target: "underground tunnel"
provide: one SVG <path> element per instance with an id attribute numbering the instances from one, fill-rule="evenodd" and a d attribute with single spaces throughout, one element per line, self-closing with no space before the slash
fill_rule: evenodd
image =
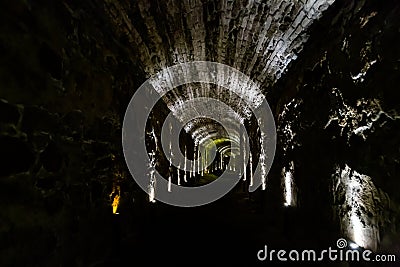
<path id="1" fill-rule="evenodd" d="M 4 0 L 0 9 L 0 266 L 67 266 L 282 266 L 400 266 L 400 100 L 400 3 L 395 0 L 165 0 L 59 0 Z M 369 254 L 369 259 L 351 260 L 342 258 L 352 253 Z M 322 257 L 321 250 L 337 250 L 337 258 Z M 218 185 L 226 191 L 208 193 Z M 314 260 L 309 250 L 317 252 Z"/>

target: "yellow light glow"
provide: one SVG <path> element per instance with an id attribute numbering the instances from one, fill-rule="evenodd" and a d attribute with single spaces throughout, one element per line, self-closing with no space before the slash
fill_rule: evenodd
<path id="1" fill-rule="evenodd" d="M 120 203 L 120 187 L 119 185 L 115 186 L 114 184 L 113 189 L 109 196 L 110 196 L 111 199 L 113 197 L 112 207 L 113 211 L 113 214 L 120 214 L 117 211 L 118 208 Z"/>
<path id="2" fill-rule="evenodd" d="M 117 194 L 114 198 L 112 205 L 113 209 L 113 214 L 120 214 L 116 212 L 118 211 L 117 210 L 119 205 L 120 196 L 118 195 Z"/>

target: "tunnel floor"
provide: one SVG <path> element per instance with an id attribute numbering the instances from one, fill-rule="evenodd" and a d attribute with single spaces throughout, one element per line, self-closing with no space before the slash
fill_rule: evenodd
<path id="1" fill-rule="evenodd" d="M 154 266 L 161 266 L 166 264 L 188 266 L 260 266 L 272 264 L 282 266 L 287 266 L 290 262 L 280 262 L 276 259 L 263 261 L 257 260 L 257 252 L 266 246 L 270 249 L 326 249 L 330 246 L 335 246 L 335 241 L 329 232 L 331 226 L 315 227 L 320 224 L 320 217 L 316 214 L 310 216 L 310 212 L 295 207 L 285 207 L 280 203 L 269 203 L 264 191 L 249 193 L 244 190 L 243 185 L 239 183 L 234 190 L 215 202 L 204 206 L 191 208 L 174 207 L 158 202 L 142 206 L 140 212 L 141 218 L 133 218 L 128 214 L 119 214 L 113 217 L 113 224 L 115 237 L 113 253 L 109 257 L 109 263 L 140 262 Z M 331 266 L 326 262 L 320 266 Z M 130 232 L 130 236 L 125 236 L 126 232 Z M 298 265 L 299 261 L 292 264 Z"/>

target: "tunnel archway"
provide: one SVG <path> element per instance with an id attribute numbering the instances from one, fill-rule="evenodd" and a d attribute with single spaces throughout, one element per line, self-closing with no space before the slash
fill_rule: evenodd
<path id="1" fill-rule="evenodd" d="M 250 266 L 260 264 L 256 253 L 266 245 L 272 249 L 324 249 L 337 246 L 338 239 L 343 237 L 352 251 L 372 250 L 374 254 L 395 254 L 399 259 L 399 134 L 399 59 L 399 3 L 395 0 L 378 1 L 310 0 L 291 1 L 225 0 L 156 1 L 138 0 L 71 1 L 5 0 L 0 11 L 0 176 L 0 266 L 112 266 L 145 262 L 150 265 L 169 262 L 186 264 L 190 263 Z M 147 183 L 152 182 L 145 192 L 132 178 L 124 158 L 121 137 L 124 115 L 131 98 L 145 81 L 173 66 L 198 61 L 217 62 L 239 71 L 253 82 L 246 84 L 236 75 L 231 88 L 199 81 L 180 85 L 167 92 L 168 76 L 158 77 L 166 84 L 154 82 L 153 97 L 161 97 L 148 117 L 142 141 L 153 165 L 142 172 Z M 158 182 L 150 179 L 155 169 L 163 175 L 162 192 L 174 191 L 173 184 L 193 188 L 218 182 L 220 174 L 219 169 L 242 176 L 229 193 L 206 206 L 184 209 L 169 206 L 156 199 Z M 276 156 L 267 176 L 260 141 L 264 137 L 251 110 L 259 104 L 262 94 L 268 102 L 277 128 Z M 178 139 L 180 152 L 188 160 L 170 164 L 168 141 L 161 153 L 161 134 L 165 119 L 171 114 L 178 121 L 185 121 Z M 217 111 L 227 123 L 226 129 L 214 121 L 197 115 L 211 110 L 210 105 L 195 106 L 193 100 L 202 97 L 215 98 L 231 108 Z M 202 157 L 199 144 L 216 146 L 216 158 L 207 169 L 206 177 L 194 159 Z M 208 72 L 220 80 L 231 76 L 231 70 L 223 68 Z M 250 135 L 245 138 L 234 129 L 238 121 Z M 266 178 L 257 190 L 249 191 L 250 183 Z M 241 162 L 244 151 L 249 153 L 247 168 Z M 249 150 L 244 150 L 240 144 L 249 141 Z M 257 161 L 261 162 L 259 176 L 255 171 Z M 228 160 L 238 163 L 229 171 Z M 227 138 L 227 129 L 232 131 L 232 137 Z"/>

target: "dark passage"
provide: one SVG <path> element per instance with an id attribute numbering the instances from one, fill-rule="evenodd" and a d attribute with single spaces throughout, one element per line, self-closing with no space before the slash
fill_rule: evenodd
<path id="1" fill-rule="evenodd" d="M 196 0 L 186 1 L 136 0 L 87 0 L 83 1 L 3 0 L 0 9 L 0 266 L 74 267 L 129 266 L 400 266 L 400 134 L 400 2 L 396 0 L 305 0 L 298 1 Z M 135 144 L 143 141 L 150 160 L 140 166 L 142 178 L 149 182 L 146 193 L 133 178 L 124 156 L 123 137 L 124 116 L 131 98 L 151 76 L 154 87 L 143 100 L 158 97 L 155 107 L 140 103 L 136 112 L 149 112 L 142 135 L 126 136 Z M 231 191 L 216 201 L 200 207 L 175 207 L 159 201 L 157 197 L 174 185 L 193 187 L 208 185 L 219 179 L 222 172 L 241 178 Z M 153 75 L 175 65 L 196 61 L 218 62 L 244 74 L 236 79 L 227 67 L 209 73 L 207 77 L 230 78 L 231 83 L 226 87 L 198 81 L 181 85 L 168 92 L 163 91 L 175 79 Z M 371 259 L 377 255 L 393 255 L 398 261 L 377 262 L 336 260 L 310 261 L 279 261 L 277 251 L 338 249 L 338 238 L 344 238 L 347 244 L 342 250 L 371 251 Z M 163 124 L 169 114 L 184 125 L 181 130 L 165 125 L 170 137 L 176 133 L 180 152 L 190 160 L 199 159 L 194 172 L 185 171 L 185 160 L 171 164 L 168 158 L 172 150 L 161 146 Z M 266 122 L 259 119 L 254 111 L 261 106 L 264 96 L 274 117 Z M 272 147 L 263 148 L 263 142 L 276 135 L 276 148 L 270 170 L 266 156 Z M 265 180 L 265 190 L 247 191 L 251 183 Z M 272 258 L 259 261 L 256 254 L 266 246 Z M 211 157 L 213 145 L 217 155 L 204 170 L 202 161 Z M 264 134 L 262 123 L 275 126 L 273 134 Z M 195 115 L 208 113 L 217 114 L 226 125 L 213 118 Z M 164 177 L 153 183 L 151 179 L 155 169 Z M 205 100 L 205 96 L 225 104 L 217 107 Z M 141 154 L 132 158 L 139 162 Z"/>

